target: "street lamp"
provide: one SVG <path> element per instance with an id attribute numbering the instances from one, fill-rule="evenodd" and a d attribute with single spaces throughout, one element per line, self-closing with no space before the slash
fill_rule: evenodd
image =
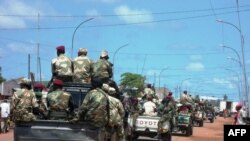
<path id="1" fill-rule="evenodd" d="M 236 85 L 238 88 L 239 97 L 242 103 L 243 99 L 242 101 L 241 89 L 243 88 L 243 86 L 240 75 L 238 74 L 239 73 L 231 69 L 226 68 L 226 70 L 233 72 L 236 76 L 237 76 L 238 80 L 239 83 L 234 83 L 238 85 Z"/>
<path id="2" fill-rule="evenodd" d="M 241 60 L 239 53 L 237 52 L 238 51 L 233 48 L 228 46 L 226 46 L 222 44 L 220 46 L 224 48 L 227 48 L 233 51 L 237 56 L 239 61 Z"/>
<path id="3" fill-rule="evenodd" d="M 244 35 L 243 37 L 242 33 L 241 29 L 240 29 L 235 25 L 226 21 L 220 20 L 222 19 L 218 19 L 215 21 L 230 25 L 233 27 L 240 33 L 241 45 L 242 61 L 242 65 L 244 80 L 244 87 L 246 99 L 248 106 L 248 108 L 250 108 L 249 105 L 250 107 L 248 96 L 248 81 L 246 71 L 245 60 L 245 56 L 244 41 Z"/>
<path id="4" fill-rule="evenodd" d="M 72 39 L 72 43 L 71 54 L 71 58 L 73 58 L 73 51 L 74 43 L 73 45 L 74 41 L 74 37 L 77 30 L 80 26 L 89 21 L 94 19 L 95 18 L 90 18 L 86 20 L 81 22 L 75 29 L 73 33 Z"/>
<path id="5" fill-rule="evenodd" d="M 169 67 L 165 67 L 167 68 L 164 68 L 160 71 L 159 76 L 159 90 L 160 88 L 160 81 L 161 75 L 163 71 L 169 69 Z"/>
<path id="6" fill-rule="evenodd" d="M 236 58 L 228 57 L 226 58 L 229 59 L 238 63 L 239 63 L 240 67 L 242 67 L 242 65 L 240 61 L 241 60 L 234 59 Z"/>
<path id="7" fill-rule="evenodd" d="M 125 44 L 121 46 L 117 49 L 116 50 L 113 55 L 113 73 L 114 73 L 114 69 L 115 63 L 114 65 L 115 61 L 115 56 L 118 51 L 122 48 L 128 46 L 128 42 L 127 44 Z M 114 74 L 112 80 L 113 79 L 114 81 Z"/>

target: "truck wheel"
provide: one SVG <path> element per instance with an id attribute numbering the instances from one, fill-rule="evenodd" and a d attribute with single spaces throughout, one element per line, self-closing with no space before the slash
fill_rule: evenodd
<path id="1" fill-rule="evenodd" d="M 162 136 L 162 140 L 165 141 L 171 141 L 172 137 L 172 135 L 169 131 L 168 133 L 165 133 L 160 136 Z"/>
<path id="2" fill-rule="evenodd" d="M 214 122 L 214 118 L 210 119 L 210 122 L 213 123 Z"/>
<path id="3" fill-rule="evenodd" d="M 192 127 L 190 126 L 189 125 L 186 129 L 186 134 L 184 135 L 189 136 L 192 134 Z"/>
<path id="4" fill-rule="evenodd" d="M 199 127 L 203 127 L 203 120 L 200 120 L 199 123 Z"/>

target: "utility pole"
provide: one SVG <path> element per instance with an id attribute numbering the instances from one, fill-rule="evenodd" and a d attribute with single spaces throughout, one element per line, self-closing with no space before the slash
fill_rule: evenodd
<path id="1" fill-rule="evenodd" d="M 28 79 L 30 79 L 30 54 L 28 54 Z"/>

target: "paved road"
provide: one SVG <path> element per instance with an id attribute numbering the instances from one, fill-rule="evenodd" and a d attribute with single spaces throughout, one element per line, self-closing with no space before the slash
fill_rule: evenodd
<path id="1" fill-rule="evenodd" d="M 232 124 L 233 120 L 232 118 L 228 118 L 224 119 L 223 117 L 218 117 L 216 118 L 214 123 L 210 123 L 209 121 L 205 121 L 203 127 L 194 127 L 193 130 L 193 136 L 187 137 L 180 134 L 173 134 L 172 139 L 172 141 L 223 141 L 224 129 L 224 124 Z M 157 141 L 154 139 L 152 139 L 144 137 L 141 137 L 137 140 L 140 141 Z"/>
<path id="2" fill-rule="evenodd" d="M 172 141 L 223 141 L 223 125 L 226 124 L 232 124 L 233 120 L 232 118 L 228 118 L 224 119 L 223 117 L 217 117 L 217 118 L 214 123 L 210 123 L 209 121 L 205 121 L 204 126 L 205 127 L 194 127 L 193 130 L 193 136 L 189 137 L 187 137 L 180 135 L 174 134 L 172 137 Z M 9 133 L 1 134 L 0 135 L 0 141 L 14 141 L 13 136 L 13 129 L 11 129 Z M 140 141 L 155 141 L 155 139 L 145 138 L 146 137 L 141 137 L 137 140 Z"/>

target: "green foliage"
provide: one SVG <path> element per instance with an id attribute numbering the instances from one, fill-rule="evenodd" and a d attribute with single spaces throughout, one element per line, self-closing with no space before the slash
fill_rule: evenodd
<path id="1" fill-rule="evenodd" d="M 123 73 L 121 76 L 120 85 L 124 88 L 130 88 L 137 87 L 138 89 L 138 91 L 142 91 L 144 87 L 144 83 L 145 79 L 142 75 L 138 74 L 131 73 L 127 72 L 128 73 Z"/>
<path id="2" fill-rule="evenodd" d="M 6 81 L 7 80 L 0 75 L 0 85 L 1 83 Z"/>

